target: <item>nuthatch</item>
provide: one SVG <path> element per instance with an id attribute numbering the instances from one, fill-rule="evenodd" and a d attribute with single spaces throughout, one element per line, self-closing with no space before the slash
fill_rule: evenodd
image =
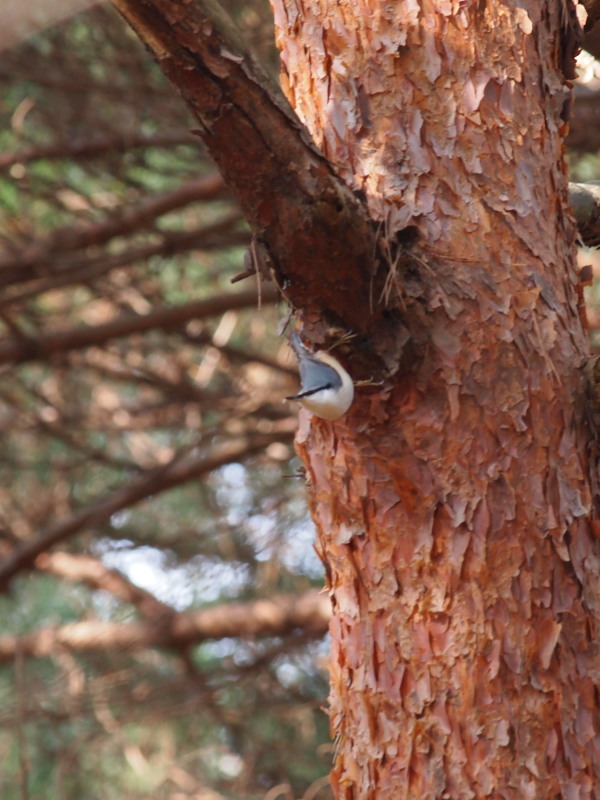
<path id="1" fill-rule="evenodd" d="M 296 399 L 306 408 L 318 417 L 329 420 L 337 419 L 347 412 L 352 402 L 354 395 L 354 385 L 352 379 L 348 373 L 335 358 L 325 351 L 311 352 L 302 342 L 297 332 L 290 335 L 290 343 L 298 359 L 301 383 L 300 391 L 295 395 L 285 399 Z"/>

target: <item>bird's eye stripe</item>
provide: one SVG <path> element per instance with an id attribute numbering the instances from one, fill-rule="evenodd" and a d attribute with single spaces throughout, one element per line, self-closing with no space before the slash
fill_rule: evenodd
<path id="1" fill-rule="evenodd" d="M 332 384 L 328 383 L 312 389 L 310 389 L 305 391 L 295 396 L 298 397 L 307 397 L 325 390 L 334 388 Z"/>

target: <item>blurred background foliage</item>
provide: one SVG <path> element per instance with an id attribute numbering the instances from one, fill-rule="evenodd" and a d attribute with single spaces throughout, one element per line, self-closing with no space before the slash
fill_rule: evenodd
<path id="1" fill-rule="evenodd" d="M 230 278 L 242 271 L 250 237 L 242 216 L 192 130 L 195 124 L 179 97 L 113 9 L 98 5 L 0 53 L 0 572 L 0 796 L 4 799 L 108 800 L 114 798 L 324 798 L 332 746 L 328 740 L 325 617 L 308 626 L 291 623 L 275 634 L 257 618 L 251 636 L 228 618 L 231 604 L 282 595 L 311 598 L 323 583 L 293 444 L 298 409 L 281 399 L 296 388 L 295 367 L 277 327 L 285 312 L 268 286 L 258 295 L 254 276 L 232 287 Z M 277 73 L 269 9 L 265 3 L 231 3 L 228 8 L 267 65 Z M 169 640 L 176 616 L 209 609 L 221 614 L 215 634 Z M 134 625 L 147 624 L 136 642 Z"/>
<path id="2" fill-rule="evenodd" d="M 0 52 L 0 747 L 0 796 L 5 800 L 124 800 L 161 799 L 322 800 L 330 795 L 326 778 L 332 756 L 326 713 L 326 613 L 317 593 L 324 582 L 304 499 L 304 483 L 292 446 L 298 410 L 281 399 L 296 388 L 295 367 L 278 329 L 287 312 L 268 284 L 259 293 L 253 276 L 232 287 L 231 278 L 242 271 L 251 237 L 238 209 L 193 131 L 195 121 L 133 34 L 110 7 L 98 5 Z M 260 0 L 228 0 L 227 8 L 273 75 L 277 73 L 270 8 Z M 598 151 L 588 119 L 575 127 L 570 167 L 579 179 L 597 177 Z M 277 621 L 277 598 L 292 598 L 283 620 Z M 599 315 L 590 307 L 593 333 Z"/>

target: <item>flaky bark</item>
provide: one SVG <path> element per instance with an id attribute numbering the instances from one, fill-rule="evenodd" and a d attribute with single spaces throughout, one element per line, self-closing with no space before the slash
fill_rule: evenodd
<path id="1" fill-rule="evenodd" d="M 412 351 L 378 395 L 360 393 L 350 413 L 337 424 L 304 418 L 297 441 L 312 484 L 311 500 L 334 603 L 331 708 L 332 729 L 339 741 L 333 779 L 338 799 L 600 797 L 600 750 L 597 684 L 600 675 L 598 549 L 590 520 L 592 505 L 581 414 L 579 369 L 588 347 L 579 312 L 571 217 L 562 151 L 565 105 L 560 4 L 554 2 L 341 4 L 320 0 L 280 0 L 274 7 L 288 96 L 318 144 L 351 186 L 365 192 L 372 215 L 385 224 L 387 239 L 402 226 L 417 226 L 419 241 L 391 278 L 389 299 L 408 330 Z"/>
<path id="2" fill-rule="evenodd" d="M 114 5 L 144 41 L 169 79 L 176 85 L 201 125 L 197 132 L 214 158 L 264 250 L 273 274 L 293 306 L 311 307 L 316 317 L 326 308 L 344 322 L 361 330 L 368 320 L 354 301 L 356 295 L 368 295 L 370 283 L 369 269 L 373 250 L 374 230 L 364 208 L 335 173 L 328 161 L 316 150 L 280 92 L 267 77 L 240 40 L 232 24 L 215 0 L 200 0 L 193 4 L 182 0 L 113 0 Z"/>
<path id="3" fill-rule="evenodd" d="M 579 311 L 573 223 L 561 148 L 569 102 L 565 82 L 577 37 L 573 4 L 536 0 L 503 3 L 432 0 L 353 4 L 327 0 L 277 0 L 274 5 L 288 97 L 326 158 L 313 149 L 208 3 L 118 0 L 114 2 L 146 42 L 203 124 L 202 134 L 274 264 L 275 273 L 309 327 L 320 314 L 362 332 L 353 355 L 371 353 L 380 388 L 359 394 L 347 417 L 335 424 L 304 418 L 297 440 L 312 484 L 311 503 L 334 601 L 331 718 L 339 745 L 333 780 L 338 798 L 366 800 L 495 797 L 506 798 L 599 797 L 598 632 L 600 590 L 579 369 L 588 347 Z M 364 198 L 381 235 L 375 249 L 364 210 L 335 174 L 333 167 L 351 189 Z"/>

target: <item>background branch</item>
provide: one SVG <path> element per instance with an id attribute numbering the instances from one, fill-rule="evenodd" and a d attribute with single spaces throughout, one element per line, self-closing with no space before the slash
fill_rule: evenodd
<path id="1" fill-rule="evenodd" d="M 105 244 L 113 238 L 138 232 L 151 225 L 161 216 L 198 201 L 207 201 L 225 195 L 225 186 L 220 175 L 212 174 L 183 183 L 174 190 L 155 194 L 125 208 L 101 221 L 90 224 L 71 226 L 56 229 L 42 241 L 27 242 L 19 252 L 5 255 L 0 261 L 0 270 L 21 268 L 23 279 L 32 275 L 25 268 L 32 268 L 56 255 Z"/>
<path id="2" fill-rule="evenodd" d="M 212 454 L 199 456 L 176 457 L 171 463 L 148 471 L 114 492 L 90 504 L 85 508 L 66 519 L 52 525 L 35 538 L 28 540 L 19 546 L 0 563 L 0 589 L 5 588 L 10 580 L 18 573 L 32 566 L 36 558 L 46 550 L 68 539 L 89 525 L 98 525 L 107 521 L 114 514 L 124 508 L 128 508 L 151 496 L 167 490 L 212 471 L 228 463 L 241 461 L 259 452 L 271 443 L 293 438 L 295 425 L 279 428 L 270 435 L 261 434 L 233 440 L 219 448 L 214 448 Z"/>
<path id="3" fill-rule="evenodd" d="M 316 637 L 326 634 L 331 613 L 330 599 L 319 590 L 311 590 L 300 596 L 276 595 L 267 600 L 258 600 L 248 603 L 234 603 L 196 612 L 175 613 L 163 624 L 159 621 L 124 624 L 112 622 L 90 621 L 69 624 L 56 628 L 43 628 L 31 634 L 0 636 L 0 663 L 12 661 L 18 651 L 23 657 L 38 657 L 47 656 L 60 649 L 83 653 L 117 651 L 125 649 L 131 652 L 151 647 L 179 647 L 227 637 L 260 638 L 286 635 L 295 630 L 308 631 Z"/>
<path id="4" fill-rule="evenodd" d="M 36 337 L 26 336 L 0 340 L 0 363 L 20 363 L 44 358 L 71 350 L 102 345 L 112 339 L 155 329 L 171 330 L 183 327 L 189 321 L 225 313 L 230 310 L 255 307 L 259 301 L 256 289 L 216 296 L 184 305 L 157 309 L 146 315 L 125 313 L 106 323 L 96 326 L 82 326 L 69 330 L 44 332 Z M 261 290 L 261 301 L 268 303 L 276 302 L 280 295 L 277 289 L 271 284 Z"/>
<path id="5" fill-rule="evenodd" d="M 107 568 L 100 560 L 88 555 L 63 552 L 48 553 L 44 551 L 35 561 L 35 568 L 49 574 L 75 582 L 84 583 L 92 589 L 105 591 L 117 598 L 133 605 L 141 616 L 155 621 L 175 614 L 175 610 L 159 600 L 149 592 L 133 583 L 117 570 Z"/>

